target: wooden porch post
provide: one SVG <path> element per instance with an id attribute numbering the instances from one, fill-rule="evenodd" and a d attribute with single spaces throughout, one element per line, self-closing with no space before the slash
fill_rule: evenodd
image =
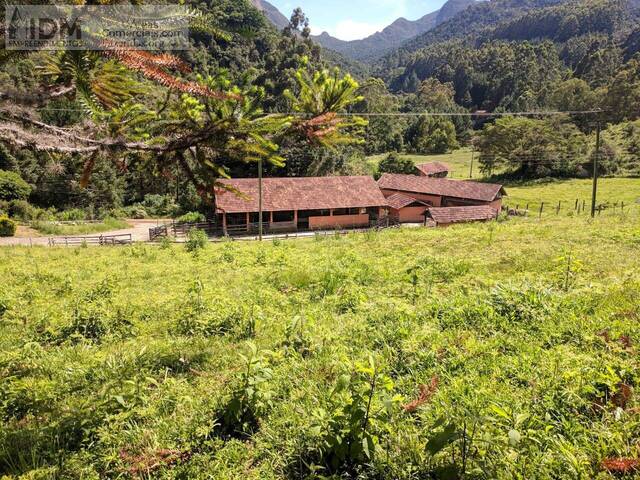
<path id="1" fill-rule="evenodd" d="M 248 233 L 250 230 L 250 214 L 248 211 L 246 214 L 246 229 Z"/>
<path id="2" fill-rule="evenodd" d="M 294 224 L 297 231 L 298 225 L 298 210 L 294 210 Z"/>
<path id="3" fill-rule="evenodd" d="M 270 213 L 269 211 L 270 224 L 274 223 L 273 222 L 273 211 L 271 211 Z"/>
<path id="4" fill-rule="evenodd" d="M 223 212 L 223 233 L 226 237 L 227 235 L 227 221 L 226 212 Z"/>

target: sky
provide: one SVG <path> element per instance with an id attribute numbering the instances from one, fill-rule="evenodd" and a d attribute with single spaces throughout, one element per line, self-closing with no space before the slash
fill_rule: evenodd
<path id="1" fill-rule="evenodd" d="M 312 33 L 316 35 L 326 31 L 334 37 L 344 40 L 352 40 L 364 38 L 382 29 L 401 16 L 411 20 L 415 20 L 440 8 L 446 0 L 268 0 L 282 12 L 288 18 L 295 7 L 300 6 L 311 20 Z"/>

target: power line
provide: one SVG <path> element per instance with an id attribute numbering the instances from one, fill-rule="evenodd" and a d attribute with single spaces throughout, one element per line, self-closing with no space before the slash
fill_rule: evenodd
<path id="1" fill-rule="evenodd" d="M 577 115 L 591 115 L 605 113 L 605 110 L 586 110 L 584 111 L 534 111 L 512 112 L 487 112 L 483 111 L 473 112 L 377 112 L 357 113 L 353 112 L 339 113 L 338 116 L 349 117 L 451 117 L 479 117 L 483 118 L 517 116 L 554 116 Z M 264 115 L 277 115 L 303 117 L 308 117 L 314 115 L 300 112 L 271 112 Z M 83 109 L 61 109 L 46 108 L 45 111 L 51 111 L 81 113 L 86 113 Z"/>

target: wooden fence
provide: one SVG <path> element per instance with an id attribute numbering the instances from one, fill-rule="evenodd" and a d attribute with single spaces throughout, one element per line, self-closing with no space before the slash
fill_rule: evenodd
<path id="1" fill-rule="evenodd" d="M 161 238 L 166 237 L 182 238 L 187 236 L 188 232 L 195 229 L 203 230 L 210 236 L 214 236 L 217 234 L 222 234 L 222 229 L 213 222 L 185 223 L 176 223 L 172 223 L 150 228 L 149 231 L 149 237 L 150 241 L 155 241 Z"/>
<path id="2" fill-rule="evenodd" d="M 150 241 L 156 241 L 162 238 L 172 237 L 173 238 L 184 238 L 192 230 L 197 229 L 205 231 L 211 237 L 222 237 L 227 236 L 231 237 L 254 236 L 259 234 L 259 222 L 239 225 L 227 225 L 225 234 L 221 226 L 211 222 L 204 222 L 202 223 L 172 223 L 150 228 L 149 231 L 149 237 Z M 275 223 L 263 222 L 263 226 L 262 231 L 264 235 L 278 235 L 282 234 L 287 235 L 312 231 L 308 229 L 299 228 L 295 222 L 279 222 Z M 373 219 L 368 227 L 357 226 L 349 227 L 341 227 L 339 230 L 351 230 L 391 228 L 400 226 L 400 222 L 399 218 L 388 216 L 377 219 Z M 338 230 L 327 226 L 326 231 Z"/>
<path id="3" fill-rule="evenodd" d="M 48 244 L 50 247 L 61 246 L 67 247 L 88 245 L 101 246 L 107 246 L 128 245 L 133 243 L 132 234 L 122 234 L 124 235 L 93 236 L 71 237 L 67 237 L 49 238 Z"/>
<path id="4" fill-rule="evenodd" d="M 575 202 L 568 202 L 564 201 L 521 204 L 503 206 L 503 212 L 513 216 L 536 216 L 540 218 L 544 215 L 559 215 L 562 213 L 576 215 L 591 215 L 591 203 L 585 200 L 576 199 Z M 622 202 L 607 202 L 596 204 L 596 215 L 601 215 L 605 212 L 616 213 L 625 213 L 629 212 L 638 205 Z"/>

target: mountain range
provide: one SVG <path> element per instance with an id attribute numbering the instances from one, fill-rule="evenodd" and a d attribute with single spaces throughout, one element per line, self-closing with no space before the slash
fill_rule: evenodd
<path id="1" fill-rule="evenodd" d="M 427 32 L 447 21 L 477 2 L 474 0 L 448 0 L 440 10 L 428 14 L 414 21 L 403 18 L 398 19 L 381 31 L 361 40 L 345 41 L 333 37 L 326 32 L 312 38 L 318 43 L 325 48 L 332 50 L 352 59 L 364 62 L 373 62 L 388 53 L 400 47 L 403 43 Z M 280 28 L 284 28 L 288 23 L 287 18 L 274 6 L 265 0 L 252 0 L 253 5 L 264 13 L 271 23 Z"/>
<path id="2" fill-rule="evenodd" d="M 274 25 L 280 29 L 285 28 L 289 24 L 289 20 L 283 13 L 279 11 L 277 7 L 264 0 L 251 0 L 251 2 L 255 8 L 263 12 L 267 19 Z"/>

